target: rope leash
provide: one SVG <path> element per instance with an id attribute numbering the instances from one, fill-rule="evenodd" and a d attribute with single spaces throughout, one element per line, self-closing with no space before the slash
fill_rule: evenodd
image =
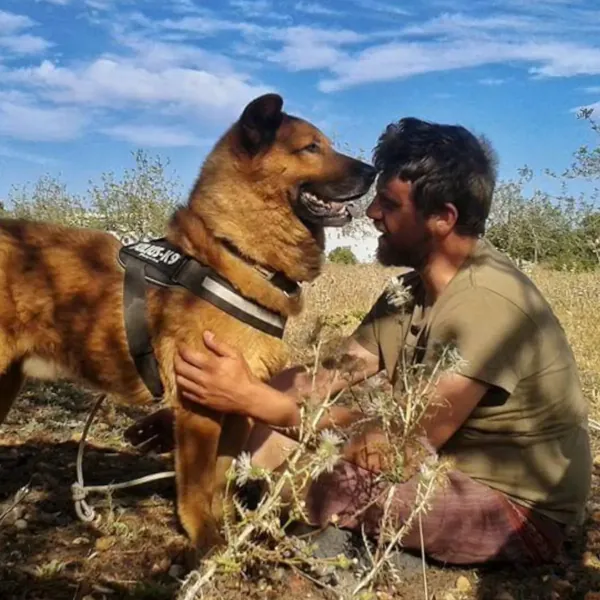
<path id="1" fill-rule="evenodd" d="M 167 471 L 138 478 L 129 481 L 104 485 L 85 486 L 84 484 L 82 463 L 86 437 L 94 418 L 102 403 L 106 397 L 105 393 L 98 398 L 86 421 L 82 435 L 79 444 L 76 465 L 77 481 L 72 484 L 71 488 L 75 511 L 79 519 L 85 522 L 90 522 L 94 520 L 95 516 L 95 511 L 86 501 L 87 494 L 90 492 L 96 492 L 110 494 L 113 490 L 124 489 L 167 478 L 172 478 L 176 475 L 174 471 Z"/>

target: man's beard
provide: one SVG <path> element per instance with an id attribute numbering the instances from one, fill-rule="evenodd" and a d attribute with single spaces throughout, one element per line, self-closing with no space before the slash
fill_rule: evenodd
<path id="1" fill-rule="evenodd" d="M 422 238 L 408 247 L 399 248 L 395 246 L 390 242 L 390 238 L 384 234 L 379 239 L 376 255 L 377 259 L 381 265 L 385 266 L 404 267 L 412 268 L 418 271 L 426 265 L 432 250 L 431 236 L 426 233 L 424 233 Z"/>

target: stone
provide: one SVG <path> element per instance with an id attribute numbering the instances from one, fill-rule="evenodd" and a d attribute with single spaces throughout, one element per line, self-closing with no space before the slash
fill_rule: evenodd
<path id="1" fill-rule="evenodd" d="M 464 576 L 459 576 L 456 582 L 455 586 L 457 590 L 461 593 L 467 593 L 471 591 L 472 589 L 472 585 L 468 579 Z"/>
<path id="2" fill-rule="evenodd" d="M 111 536 L 105 536 L 107 537 L 102 537 L 96 540 L 95 545 L 96 550 L 100 551 L 104 551 L 110 549 L 114 545 L 116 541 L 115 537 Z"/>
<path id="3" fill-rule="evenodd" d="M 169 576 L 175 579 L 181 579 L 186 571 L 182 565 L 174 564 L 169 568 L 168 572 Z"/>
<path id="4" fill-rule="evenodd" d="M 20 531 L 24 530 L 28 528 L 28 522 L 24 519 L 17 519 L 14 523 L 15 528 Z"/>

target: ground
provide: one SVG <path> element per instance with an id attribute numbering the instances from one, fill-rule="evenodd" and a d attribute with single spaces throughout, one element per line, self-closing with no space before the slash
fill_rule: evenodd
<path id="1" fill-rule="evenodd" d="M 180 588 L 186 542 L 175 517 L 173 479 L 169 479 L 114 493 L 113 498 L 94 494 L 89 500 L 102 518 L 99 524 L 85 524 L 75 517 L 71 495 L 79 439 L 94 397 L 75 386 L 29 384 L 0 430 L 0 600 L 172 599 Z M 511 572 L 505 569 L 455 569 L 427 566 L 426 579 L 429 596 L 438 600 L 485 599 L 523 600 L 573 598 L 600 599 L 600 434 L 592 432 L 595 455 L 599 460 L 595 470 L 585 529 L 577 533 L 557 566 Z M 329 267 L 319 281 L 308 289 L 306 313 L 291 324 L 287 337 L 298 361 L 306 357 L 319 335 L 332 340 L 350 330 L 378 294 L 391 272 L 380 267 L 363 266 Z M 600 328 L 593 309 L 600 294 L 599 276 L 537 271 L 531 275 L 549 298 L 573 344 L 594 419 L 600 414 Z M 117 482 L 173 468 L 170 455 L 141 456 L 123 441 L 123 429 L 152 407 L 133 410 L 106 403 L 98 414 L 89 435 L 83 465 L 86 484 Z M 274 569 L 248 582 L 224 581 L 219 594 L 225 598 L 328 598 L 331 594 L 294 573 Z M 425 598 L 423 575 L 413 574 L 392 592 L 394 598 L 410 599 Z M 30 490 L 14 509 L 7 512 L 20 488 L 29 483 Z M 378 597 L 385 599 L 390 591 L 382 590 Z"/>

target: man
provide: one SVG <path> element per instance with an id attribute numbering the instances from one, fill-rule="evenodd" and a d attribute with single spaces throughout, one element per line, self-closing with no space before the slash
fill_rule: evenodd
<path id="1" fill-rule="evenodd" d="M 351 384 L 383 371 L 395 387 L 403 384 L 397 376 L 399 364 L 432 363 L 441 344 L 454 344 L 462 360 L 456 369 L 443 373 L 435 391 L 445 402 L 423 422 L 422 432 L 434 450 L 453 459 L 455 465 L 447 483 L 436 495 L 422 521 L 424 551 L 431 557 L 454 565 L 500 561 L 542 563 L 557 557 L 569 526 L 580 523 L 591 481 L 591 459 L 587 426 L 587 405 L 582 393 L 575 360 L 560 324 L 534 284 L 483 237 L 495 185 L 495 161 L 488 143 L 459 126 L 440 125 L 409 118 L 388 126 L 375 146 L 374 163 L 379 173 L 376 195 L 366 212 L 381 233 L 377 254 L 381 264 L 412 268 L 398 279 L 410 292 L 410 300 L 399 306 L 383 293 L 345 346 L 346 354 L 363 362 Z M 206 343 L 211 355 L 182 350 L 175 364 L 183 396 L 223 412 L 236 412 L 253 417 L 258 422 L 249 445 L 254 462 L 273 469 L 281 464 L 293 441 L 270 428 L 299 424 L 298 395 L 306 394 L 314 383 L 301 366 L 289 369 L 276 376 L 268 385 L 254 379 L 240 354 L 207 333 Z M 377 534 L 383 508 L 380 501 L 361 513 L 367 499 L 359 492 L 378 470 L 375 432 L 350 441 L 336 469 L 312 484 L 306 501 L 313 525 L 325 525 L 334 517 L 339 526 Z M 399 525 L 409 513 L 415 494 L 415 479 L 396 485 L 392 510 Z M 169 413 L 163 411 L 138 423 L 130 433 L 134 442 L 148 438 L 169 420 Z M 351 410 L 340 406 L 320 424 L 345 425 L 357 417 Z M 317 389 L 323 394 L 332 380 L 332 371 L 322 367 L 317 374 Z M 417 527 L 402 541 L 405 548 L 419 549 L 421 541 Z M 339 378 L 332 393 L 345 387 Z"/>

